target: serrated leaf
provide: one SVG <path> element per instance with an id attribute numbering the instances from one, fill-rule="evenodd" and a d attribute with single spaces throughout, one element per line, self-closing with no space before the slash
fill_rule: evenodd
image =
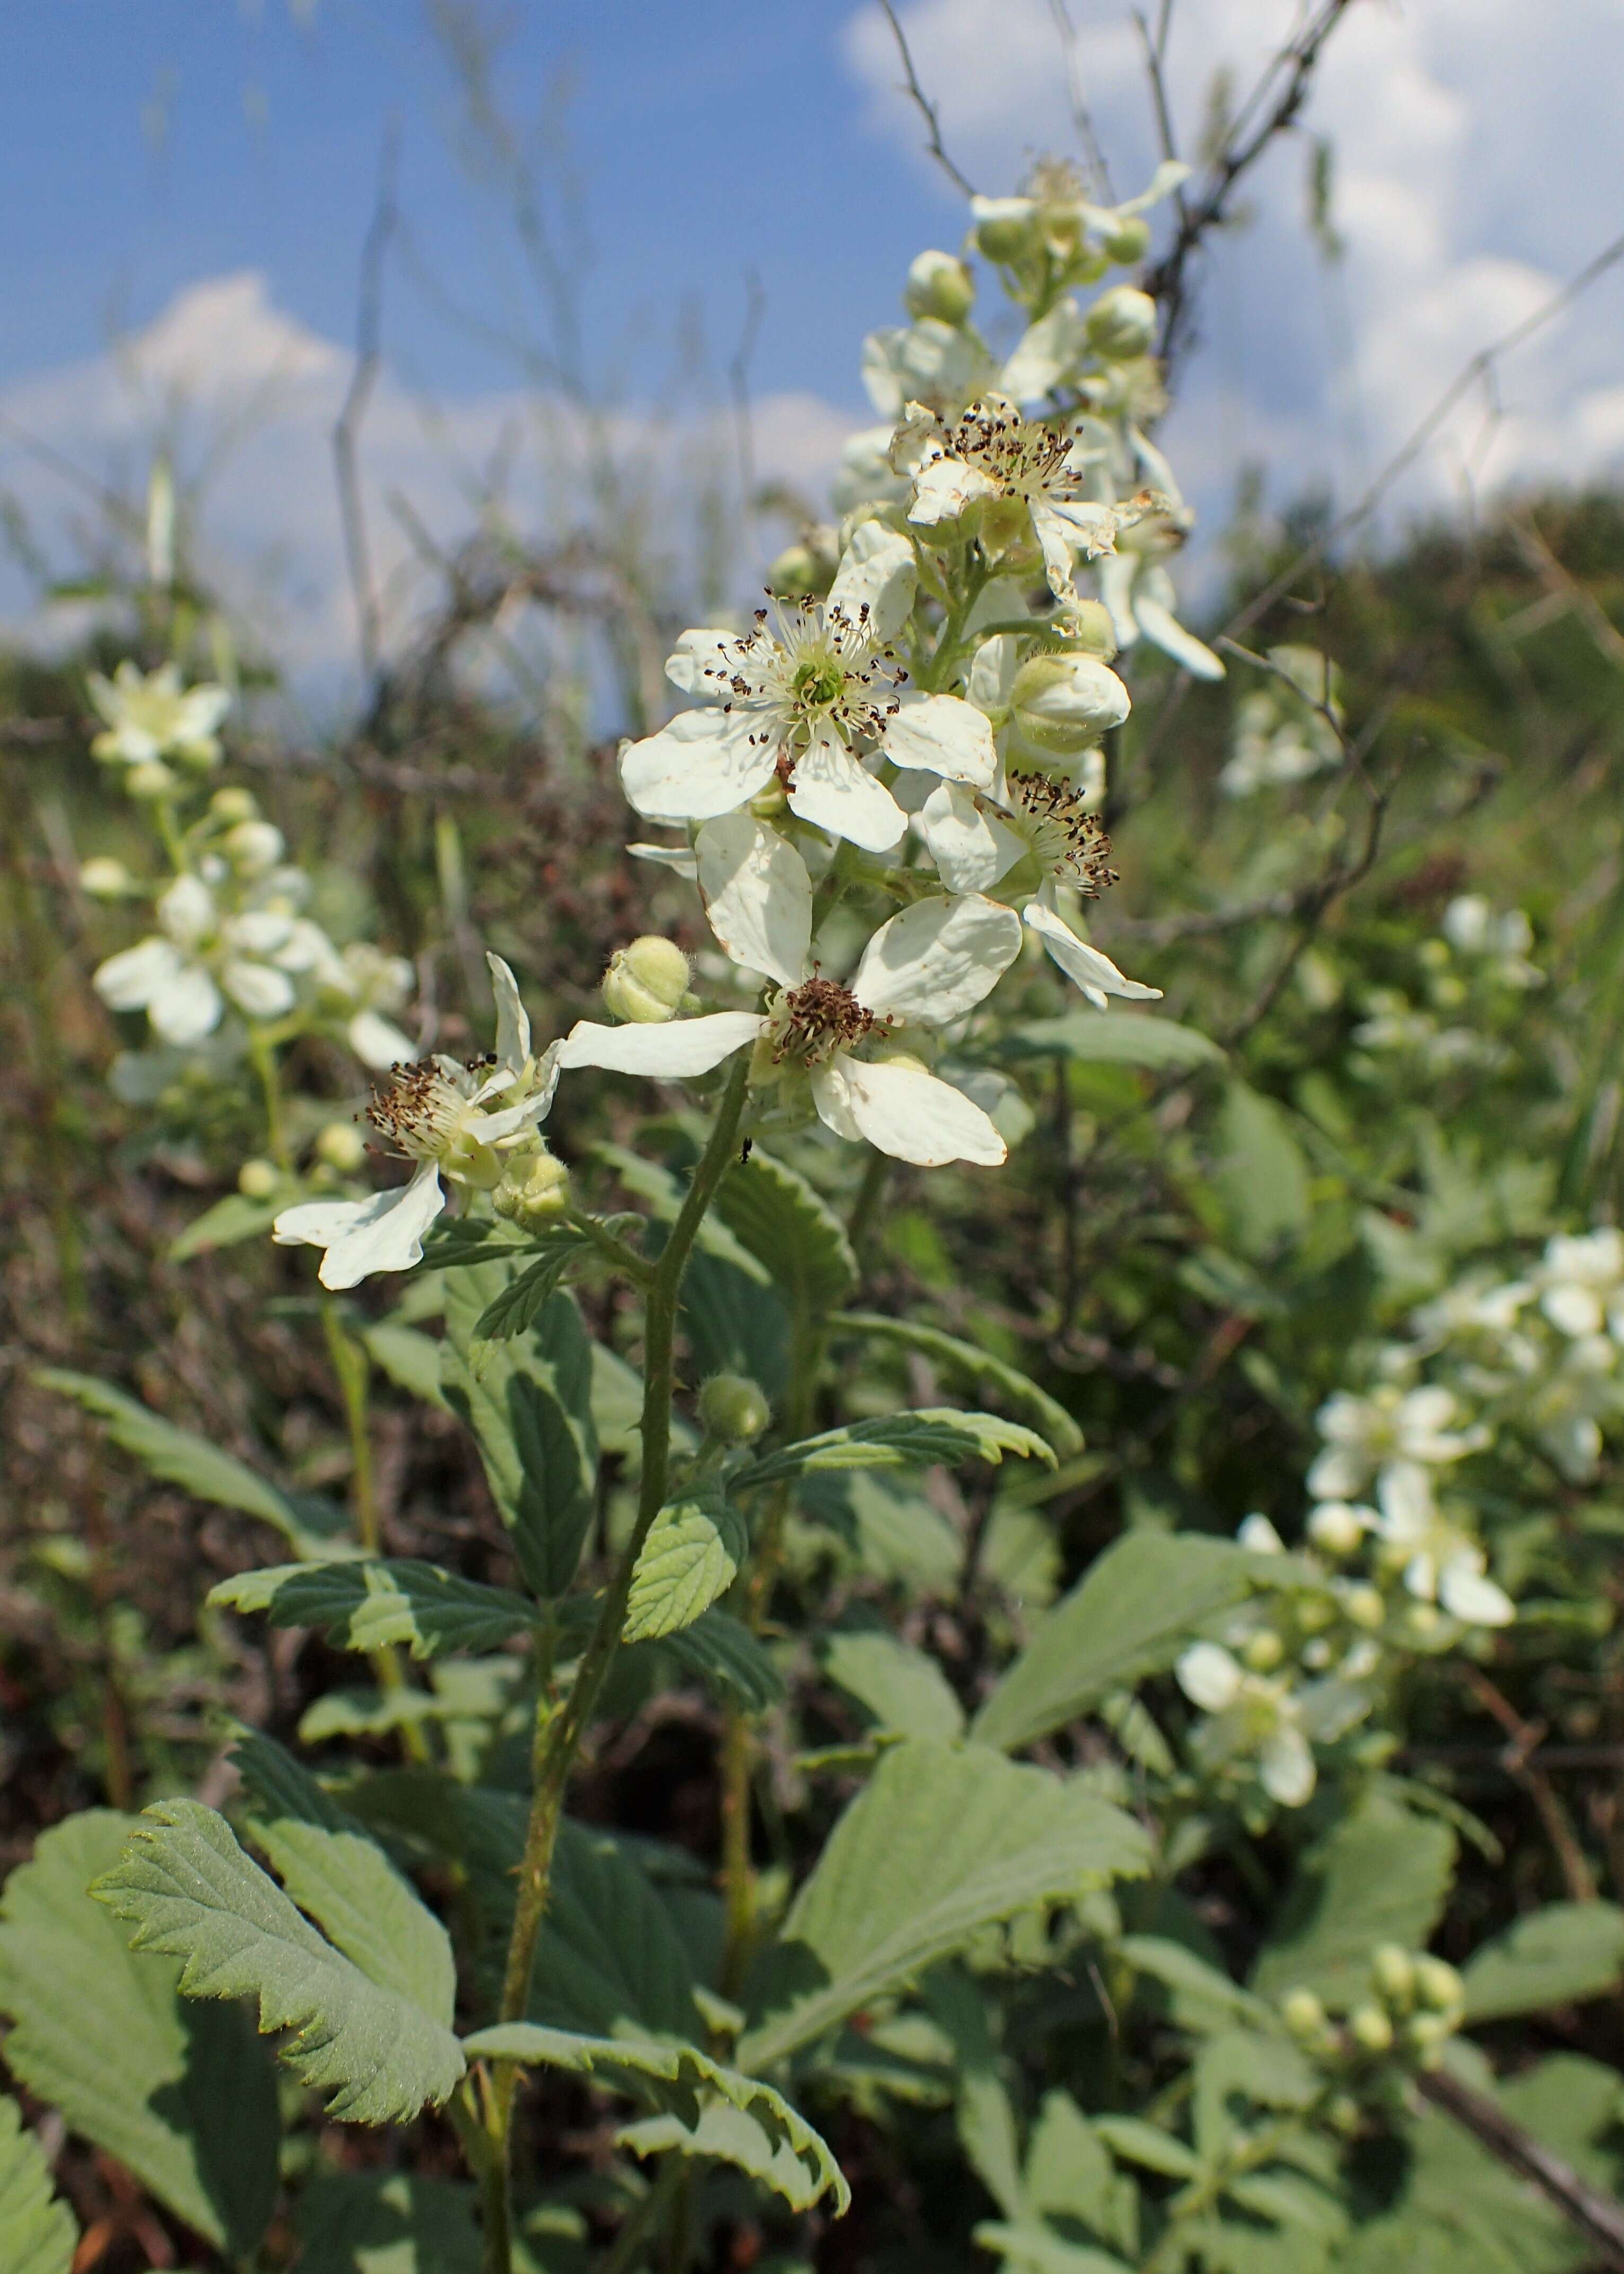
<path id="1" fill-rule="evenodd" d="M 1039 2211 L 1081 2221 L 1132 2259 L 1138 2256 L 1138 2198 L 1136 2182 L 1119 2172 L 1088 2119 L 1068 2093 L 1057 2089 L 1046 2095 L 1030 2136 L 1023 2180 L 1032 2205 Z"/>
<path id="2" fill-rule="evenodd" d="M 741 1515 L 721 1494 L 699 1492 L 665 1504 L 655 1517 L 635 1567 L 622 1635 L 627 1642 L 658 1639 L 691 1626 L 730 1585 L 748 1549 L 748 1535 Z"/>
<path id="3" fill-rule="evenodd" d="M 832 1631 L 820 1645 L 820 1657 L 826 1677 L 866 1708 L 879 1728 L 913 1737 L 955 1740 L 963 1735 L 963 1710 L 936 1660 L 888 1630 L 877 1629 Z"/>
<path id="4" fill-rule="evenodd" d="M 1048 1613 L 978 1713 L 971 1732 L 978 1743 L 1016 1751 L 1070 1721 L 1107 1696 L 1167 1667 L 1204 1623 L 1249 1592 L 1253 1561 L 1235 1544 L 1196 1535 L 1141 1532 L 1125 1535 L 1095 1560 L 1081 1582 Z"/>
<path id="5" fill-rule="evenodd" d="M 1119 1010 L 1105 1014 L 1080 1010 L 1053 1018 L 1016 1025 L 1004 1046 L 1004 1055 L 1015 1059 L 1040 1056 L 1061 1056 L 1080 1063 L 1120 1064 L 1156 1071 L 1194 1068 L 1222 1062 L 1224 1051 L 1205 1034 L 1167 1019 Z"/>
<path id="6" fill-rule="evenodd" d="M 453 2019 L 457 1984 L 455 1959 L 444 1928 L 397 1872 L 381 1849 L 362 1830 L 314 1825 L 297 1815 L 258 1811 L 251 1826 L 253 1839 L 267 1856 L 293 1901 L 320 1925 L 329 1940 L 374 1982 L 396 1993 L 449 2029 Z"/>
<path id="7" fill-rule="evenodd" d="M 631 2034 L 689 2039 L 702 2034 L 690 1965 L 664 1901 L 642 1869 L 617 1841 L 567 1819 L 561 1825 L 533 1981 L 529 2019 L 593 2038 Z"/>
<path id="8" fill-rule="evenodd" d="M 355 1826 L 356 1819 L 346 1812 L 303 1764 L 263 1732 L 239 1725 L 234 1730 L 229 1758 L 240 1777 L 250 1805 L 272 1818 L 283 1817 L 336 1831 Z"/>
<path id="9" fill-rule="evenodd" d="M 752 2023 L 739 2047 L 740 2060 L 763 2067 L 821 2036 L 841 2020 L 968 1945 L 984 1928 L 1149 1868 L 1149 1845 L 1144 1832 L 1127 1815 L 1036 1768 L 1015 1765 L 987 1751 L 914 1740 L 887 1750 L 865 1790 L 849 1805 L 784 1922 L 778 1945 L 767 1954 L 752 1986 Z"/>
<path id="10" fill-rule="evenodd" d="M 836 1330 L 842 1335 L 849 1330 L 872 1338 L 893 1342 L 921 1352 L 951 1373 L 981 1385 L 992 1383 L 1041 1431 L 1060 1457 L 1069 1457 L 1084 1449 L 1083 1433 L 1067 1410 L 1021 1370 L 974 1344 L 934 1328 L 877 1314 L 847 1311 L 838 1319 Z"/>
<path id="11" fill-rule="evenodd" d="M 280 1888 L 244 1853 L 223 1817 L 194 1801 L 172 1801 L 150 1807 L 132 1830 L 124 1862 L 96 1882 L 95 1895 L 137 1928 L 131 1948 L 162 1951 L 184 1959 L 180 1987 L 190 1997 L 257 1997 L 261 2030 L 291 2030 L 281 2054 L 306 2085 L 331 2093 L 329 2113 L 357 2122 L 404 2121 L 427 2104 L 443 2104 L 465 2067 L 457 2042 L 446 2025 L 396 1991 L 378 1984 L 311 1926 Z"/>
<path id="12" fill-rule="evenodd" d="M 781 1404 L 789 1381 L 791 1363 L 791 1321 L 787 1305 L 774 1285 L 761 1284 L 715 1254 L 692 1254 L 684 1271 L 681 1292 L 680 1321 L 694 1373 L 701 1377 L 718 1373 L 740 1374 L 756 1382 L 772 1405 Z"/>
<path id="13" fill-rule="evenodd" d="M 1054 1465 L 1054 1455 L 1046 1442 L 1026 1427 L 990 1414 L 934 1407 L 852 1422 L 772 1451 L 735 1473 L 733 1489 L 755 1489 L 810 1472 L 961 1463 L 974 1457 L 996 1466 L 1007 1452 Z"/>
<path id="14" fill-rule="evenodd" d="M 14 2022 L 5 2044 L 5 2060 L 20 2084 L 61 2112 L 72 2129 L 120 2161 L 186 2225 L 234 2257 L 246 2257 L 257 2245 L 276 2200 L 279 2126 L 272 2067 L 240 2009 L 191 2007 L 179 1994 L 177 1964 L 132 1954 L 124 1931 L 87 1894 L 91 1879 L 117 1864 L 137 1819 L 94 1809 L 40 1834 L 33 1860 L 11 1872 L 0 1909 L 0 2007 Z"/>
<path id="15" fill-rule="evenodd" d="M 565 1226 L 550 1235 L 540 1254 L 516 1274 L 487 1306 L 472 1328 L 472 1342 L 508 1339 L 528 1330 L 570 1265 L 592 1250 L 585 1236 Z"/>
<path id="16" fill-rule="evenodd" d="M 634 2146 L 714 2156 L 736 2163 L 771 2185 L 797 2210 L 809 2209 L 827 2190 L 835 2192 L 837 2212 L 843 2212 L 851 2198 L 845 2180 L 821 2136 L 770 2086 L 718 2063 L 693 2044 L 630 2038 L 596 2038 L 522 2023 L 488 2028 L 465 2040 L 464 2051 L 472 2058 L 512 2059 L 593 2075 L 620 2090 L 654 2101 L 668 2121 L 652 2133 L 634 2126 L 626 2135 Z M 718 2103 L 750 2123 L 752 2133 L 705 2116 Z"/>
<path id="17" fill-rule="evenodd" d="M 1624 1910 L 1604 1901 L 1552 1904 L 1523 1917 L 1477 1951 L 1464 1971 L 1467 2022 L 1476 2022 L 1545 2010 L 1603 1995 L 1616 1987 L 1624 1973 Z"/>
<path id="18" fill-rule="evenodd" d="M 646 1646 L 666 1652 L 684 1668 L 736 1701 L 746 1713 L 759 1713 L 782 1702 L 786 1695 L 783 1682 L 763 1644 L 747 1627 L 721 1608 L 714 1606 L 692 1624 Z"/>
<path id="19" fill-rule="evenodd" d="M 525 1599 L 509 1591 L 461 1578 L 434 1565 L 412 1560 L 357 1561 L 275 1566 L 239 1574 L 217 1584 L 207 1599 L 210 1606 L 265 1613 L 274 1625 L 321 1629 L 336 1646 L 364 1653 L 404 1645 L 419 1660 L 454 1651 L 484 1652 L 534 1629 L 538 1612 Z"/>
<path id="20" fill-rule="evenodd" d="M 510 1267 L 497 1262 L 460 1270 L 446 1284 L 446 1339 L 442 1347 L 442 1383 L 447 1401 L 473 1431 L 499 1514 L 511 1536 L 525 1578 L 540 1597 L 556 1596 L 569 1585 L 595 1512 L 599 1445 L 592 1416 L 592 1348 L 575 1300 L 562 1290 L 550 1295 L 529 1331 L 507 1341 L 475 1344 L 480 1320 L 507 1284 Z"/>
<path id="21" fill-rule="evenodd" d="M 0 2274 L 70 2274 L 79 2240 L 79 2227 L 71 2209 L 55 2195 L 49 2165 L 34 2134 L 24 2127 L 19 2109 L 12 2099 L 0 2096 Z"/>
<path id="22" fill-rule="evenodd" d="M 298 2274 L 479 2274 L 480 2250 L 472 2187 L 412 2172 L 380 2171 L 320 2174 L 299 2189 L 294 2218 L 302 2246 L 297 2263 Z"/>
<path id="23" fill-rule="evenodd" d="M 108 1423 L 111 1439 L 161 1480 L 177 1484 L 202 1500 L 243 1511 L 270 1525 L 302 1553 L 321 1552 L 319 1542 L 333 1540 L 347 1530 L 347 1521 L 340 1509 L 311 1495 L 284 1493 L 248 1466 L 208 1441 L 165 1420 L 140 1402 L 91 1376 L 60 1369 L 45 1369 L 34 1377 L 43 1387 L 59 1391 Z"/>
<path id="24" fill-rule="evenodd" d="M 200 1254 L 236 1245 L 268 1232 L 276 1214 L 287 1206 L 298 1189 L 295 1185 L 267 1199 L 253 1199 L 240 1193 L 228 1193 L 195 1218 L 170 1246 L 168 1261 L 176 1264 Z"/>
<path id="25" fill-rule="evenodd" d="M 432 1270 L 472 1268 L 494 1261 L 511 1265 L 518 1261 L 534 1247 L 532 1237 L 515 1227 L 479 1218 L 449 1218 L 442 1216 L 424 1238 L 423 1269 Z"/>
<path id="26" fill-rule="evenodd" d="M 1123 1958 L 1138 1972 L 1151 1977 L 1173 1993 L 1172 2017 L 1179 2026 L 1205 2032 L 1240 2021 L 1267 2027 L 1277 2020 L 1275 2011 L 1267 2002 L 1207 1962 L 1183 1945 L 1160 1937 L 1137 1935 L 1125 1938 L 1121 1946 Z"/>
<path id="27" fill-rule="evenodd" d="M 756 1146 L 746 1161 L 731 1166 L 719 1186 L 714 1207 L 728 1227 L 767 1271 L 794 1312 L 814 1321 L 849 1299 L 860 1283 L 856 1257 L 840 1218 L 802 1175 Z"/>
<path id="28" fill-rule="evenodd" d="M 1330 2006 L 1344 2009 L 1366 1992 L 1371 1951 L 1382 1941 L 1409 1949 L 1424 1948 L 1447 1896 L 1456 1846 L 1451 1831 L 1435 1819 L 1421 1818 L 1385 1796 L 1373 1792 L 1336 1826 L 1300 1861 L 1272 1935 L 1254 1968 L 1250 1985 L 1259 1995 L 1273 2000 L 1297 1985 L 1310 1988 Z"/>

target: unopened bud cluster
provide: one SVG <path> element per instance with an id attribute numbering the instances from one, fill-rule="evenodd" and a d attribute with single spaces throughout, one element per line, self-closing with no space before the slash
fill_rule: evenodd
<path id="1" fill-rule="evenodd" d="M 1350 2088 L 1368 2093 L 1377 2083 L 1406 2068 L 1433 2069 L 1441 2064 L 1446 2041 L 1459 2029 L 1465 2012 L 1465 1988 L 1457 1969 L 1437 1957 L 1385 1942 L 1371 1953 L 1367 1992 L 1353 2004 L 1340 2028 L 1312 1989 L 1299 1986 L 1284 1994 L 1280 2014 L 1288 2033 L 1341 2089 L 1344 2098 Z"/>

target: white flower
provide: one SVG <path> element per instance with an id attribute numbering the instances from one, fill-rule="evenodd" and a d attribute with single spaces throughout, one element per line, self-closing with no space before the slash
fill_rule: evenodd
<path id="1" fill-rule="evenodd" d="M 708 1071 L 742 1048 L 758 1048 L 759 1081 L 804 1074 L 818 1117 L 835 1133 L 924 1166 L 960 1160 L 996 1166 L 1007 1157 L 1007 1147 L 986 1113 L 962 1092 L 909 1058 L 858 1056 L 865 1045 L 886 1042 L 897 1026 L 942 1027 L 963 1016 L 989 992 L 1019 950 L 1020 929 L 1013 912 L 977 896 L 924 899 L 889 920 L 870 938 L 849 987 L 821 976 L 811 960 L 812 885 L 797 849 L 745 814 L 708 822 L 696 840 L 699 881 L 713 930 L 733 960 L 777 984 L 767 1013 L 720 1013 L 653 1026 L 577 1024 L 561 1048 L 560 1063 L 680 1080 Z"/>
<path id="2" fill-rule="evenodd" d="M 1496 913 L 1483 896 L 1470 894 L 1455 897 L 1446 908 L 1440 928 L 1445 937 L 1459 954 L 1491 960 L 1493 974 L 1508 985 L 1526 990 L 1544 985 L 1545 974 L 1527 959 L 1533 945 L 1533 930 L 1527 915 L 1521 907 Z"/>
<path id="3" fill-rule="evenodd" d="M 1059 909 L 1058 896 L 1062 890 L 1094 896 L 1116 878 L 1108 863 L 1110 845 L 1084 794 L 1050 773 L 1002 770 L 991 791 L 979 795 L 967 786 L 946 782 L 931 793 L 918 816 L 918 825 L 949 892 L 987 892 L 999 886 L 1001 899 L 1023 901 L 1021 917 L 1057 965 L 1101 1011 L 1111 995 L 1131 1000 L 1159 1000 L 1161 990 L 1126 978 L 1108 958 L 1078 937 Z"/>
<path id="4" fill-rule="evenodd" d="M 108 1006 L 117 1011 L 145 1009 L 154 1030 L 166 1042 L 182 1046 L 199 1043 L 216 1028 L 228 1000 L 249 1019 L 271 1020 L 283 1015 L 298 999 L 293 975 L 309 968 L 330 946 L 318 927 L 281 907 L 260 906 L 223 915 L 208 885 L 196 876 L 182 875 L 170 885 L 157 901 L 160 931 L 102 962 L 93 981 Z"/>
<path id="5" fill-rule="evenodd" d="M 1378 1528 L 1382 1540 L 1404 1560 L 1404 1584 L 1410 1593 L 1424 1601 L 1438 1601 L 1453 1616 L 1468 1625 L 1499 1626 L 1512 1623 L 1516 1610 L 1510 1598 L 1486 1574 L 1486 1558 L 1470 1534 L 1439 1513 L 1433 1497 L 1431 1480 L 1424 1470 L 1414 1466 L 1388 1471 L 1378 1489 L 1381 1515 Z"/>
<path id="6" fill-rule="evenodd" d="M 1183 503 L 1167 458 L 1136 426 L 1129 428 L 1129 440 L 1135 463 L 1157 501 L 1156 509 L 1141 516 L 1127 534 L 1125 542 L 1099 564 L 1099 594 L 1110 614 L 1119 649 L 1128 650 L 1143 636 L 1194 676 L 1216 681 L 1227 674 L 1222 660 L 1176 620 L 1176 589 L 1159 559 L 1183 546 L 1195 516 Z"/>
<path id="7" fill-rule="evenodd" d="M 1450 1391 L 1436 1384 L 1405 1391 L 1385 1383 L 1363 1397 L 1340 1392 L 1326 1402 L 1316 1419 L 1326 1445 L 1309 1471 L 1308 1488 L 1317 1499 L 1357 1500 L 1373 1477 L 1383 1485 L 1394 1477 L 1416 1476 L 1425 1485 L 1428 1468 L 1450 1465 L 1488 1442 L 1488 1433 L 1481 1427 L 1462 1430 L 1451 1427 L 1457 1417 L 1457 1402 Z"/>
<path id="8" fill-rule="evenodd" d="M 415 974 L 408 959 L 386 953 L 368 941 L 349 942 L 339 955 L 318 968 L 318 983 L 349 1007 L 344 1030 L 350 1047 L 366 1065 L 381 1072 L 412 1058 L 414 1048 L 409 1037 L 385 1014 L 399 1010 L 409 998 Z"/>
<path id="9" fill-rule="evenodd" d="M 1287 787 L 1336 764 L 1342 755 L 1337 727 L 1341 716 L 1335 669 L 1315 649 L 1284 644 L 1268 651 L 1268 659 L 1282 675 L 1246 695 L 1237 706 L 1231 742 L 1232 755 L 1220 776 L 1220 787 L 1227 796 L 1247 795 L 1265 787 Z"/>
<path id="10" fill-rule="evenodd" d="M 865 338 L 861 377 L 874 409 L 883 417 L 898 419 L 907 402 L 917 400 L 937 412 L 951 415 L 974 396 L 991 377 L 994 364 L 986 346 L 972 328 L 926 315 L 908 327 L 875 332 Z"/>
<path id="11" fill-rule="evenodd" d="M 782 771 L 791 811 L 835 836 L 877 852 L 894 847 L 904 831 L 906 817 L 885 783 L 865 764 L 858 745 L 898 766 L 982 784 L 991 782 L 996 761 L 990 727 L 971 704 L 948 695 L 906 690 L 887 644 L 912 606 L 916 566 L 911 546 L 896 532 L 870 522 L 856 531 L 826 603 L 758 612 L 754 630 L 741 638 L 715 629 L 686 632 L 665 667 L 672 681 L 702 704 L 621 752 L 622 785 L 638 812 L 668 822 L 712 819 L 744 805 Z"/>
<path id="12" fill-rule="evenodd" d="M 278 1245 L 310 1244 L 325 1250 L 318 1276 L 329 1289 L 344 1290 L 374 1274 L 408 1269 L 421 1260 L 423 1238 L 446 1203 L 441 1175 L 487 1190 L 502 1174 L 502 1153 L 531 1141 L 533 1130 L 549 1110 L 558 1074 L 558 1045 L 552 1045 L 538 1062 L 532 1055 L 530 1028 L 511 970 L 500 958 L 487 954 L 498 1007 L 495 1056 L 464 1065 L 442 1055 L 399 1068 L 389 1088 L 375 1095 L 368 1117 L 400 1156 L 417 1164 L 408 1184 L 359 1201 L 321 1201 L 298 1205 L 276 1216 L 272 1234 Z M 495 1111 L 487 1110 L 498 1097 L 509 1101 Z"/>
<path id="13" fill-rule="evenodd" d="M 1027 536 L 1036 540 L 1052 592 L 1065 604 L 1077 605 L 1073 554 L 1080 552 L 1091 561 L 1112 551 L 1118 534 L 1152 508 L 1149 493 L 1117 506 L 1087 495 L 1088 471 L 1100 452 L 1076 433 L 1051 424 L 1026 420 L 1007 399 L 993 396 L 971 404 L 958 421 L 945 424 L 923 406 L 913 404 L 895 447 L 899 450 L 923 443 L 907 517 L 912 525 L 928 529 L 956 522 L 977 508 L 984 537 L 991 534 L 1005 546 Z"/>
<path id="14" fill-rule="evenodd" d="M 1541 1264 L 1534 1275 L 1542 1312 L 1562 1333 L 1575 1338 L 1607 1331 L 1624 1344 L 1624 1234 L 1613 1226 L 1603 1226 L 1583 1236 L 1554 1236 L 1547 1245 Z"/>
<path id="15" fill-rule="evenodd" d="M 1250 1673 L 1223 1646 L 1207 1640 L 1190 1646 L 1178 1659 L 1174 1671 L 1187 1697 L 1210 1717 L 1197 1734 L 1196 1751 L 1217 1767 L 1238 1759 L 1256 1760 L 1258 1778 L 1268 1796 L 1282 1807 L 1299 1807 L 1311 1798 L 1317 1781 L 1317 1769 L 1300 1698 L 1285 1679 Z"/>
<path id="16" fill-rule="evenodd" d="M 95 737 L 91 747 L 96 757 L 133 766 L 171 756 L 200 767 L 215 764 L 221 754 L 215 731 L 230 704 L 227 689 L 207 682 L 183 690 L 178 666 L 168 663 L 145 677 L 132 660 L 120 662 L 111 680 L 93 672 L 87 680 L 91 700 L 108 729 Z"/>

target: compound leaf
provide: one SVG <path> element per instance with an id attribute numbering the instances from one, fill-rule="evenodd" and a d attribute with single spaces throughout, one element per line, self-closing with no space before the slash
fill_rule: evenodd
<path id="1" fill-rule="evenodd" d="M 275 1625 L 320 1628 L 335 1645 L 368 1653 L 390 1645 L 404 1645 L 419 1660 L 454 1651 L 487 1652 L 536 1625 L 536 1608 L 518 1594 L 463 1578 L 422 1561 L 348 1561 L 272 1566 L 233 1576 L 213 1588 L 207 1600 L 246 1613 L 263 1611 Z"/>

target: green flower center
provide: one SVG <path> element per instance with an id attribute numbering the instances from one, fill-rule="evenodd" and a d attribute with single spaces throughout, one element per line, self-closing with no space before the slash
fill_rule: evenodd
<path id="1" fill-rule="evenodd" d="M 828 708 L 839 699 L 844 689 L 845 674 L 831 658 L 808 659 L 797 668 L 792 684 L 794 697 L 807 710 Z"/>

